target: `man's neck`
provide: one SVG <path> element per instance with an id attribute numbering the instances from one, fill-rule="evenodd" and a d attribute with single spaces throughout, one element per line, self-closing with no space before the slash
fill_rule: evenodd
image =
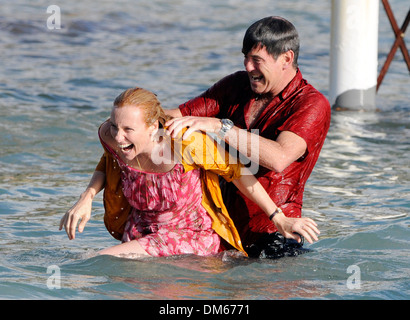
<path id="1" fill-rule="evenodd" d="M 281 85 L 277 87 L 277 88 L 274 92 L 270 93 L 274 96 L 276 96 L 284 90 L 294 78 L 295 77 L 297 73 L 297 69 L 294 69 L 293 67 L 289 69 L 284 71 L 281 83 Z"/>

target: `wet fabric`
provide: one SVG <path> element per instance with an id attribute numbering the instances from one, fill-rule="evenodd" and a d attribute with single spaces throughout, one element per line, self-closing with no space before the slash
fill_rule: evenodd
<path id="1" fill-rule="evenodd" d="M 224 149 L 219 148 L 215 141 L 205 134 L 198 132 L 194 132 L 190 141 L 182 140 L 183 130 L 178 138 L 172 140 L 171 146 L 175 156 L 181 161 L 185 172 L 197 169 L 201 169 L 202 205 L 210 216 L 212 220 L 212 228 L 225 240 L 228 247 L 232 246 L 246 255 L 240 238 L 235 226 L 224 205 L 218 179 L 222 177 L 227 181 L 231 181 L 240 177 L 242 165 L 238 163 L 230 163 L 226 161 L 228 158 Z M 99 136 L 102 145 L 104 149 L 104 153 L 95 170 L 106 173 L 106 181 L 103 198 L 105 211 L 104 220 L 107 229 L 114 238 L 121 240 L 123 236 L 125 225 L 132 208 L 123 193 L 123 185 L 121 179 L 121 169 L 117 162 L 115 152 L 106 144 L 102 138 L 101 126 L 100 125 Z M 202 161 L 205 159 L 212 159 L 212 161 Z"/>
<path id="2" fill-rule="evenodd" d="M 300 243 L 293 239 L 287 239 L 282 235 L 278 232 L 268 234 L 264 234 L 254 243 L 246 247 L 245 248 L 250 258 L 259 258 L 276 259 L 281 258 L 287 256 L 296 256 L 310 251 L 309 249 L 303 248 L 303 237 Z"/>
<path id="3" fill-rule="evenodd" d="M 279 173 L 260 166 L 258 171 L 255 175 L 275 203 L 280 206 L 287 217 L 301 217 L 301 212 L 303 201 L 303 194 L 306 182 L 316 163 L 330 125 L 330 105 L 326 98 L 305 80 L 299 70 L 287 87 L 270 102 L 252 124 L 250 120 L 250 106 L 259 98 L 251 89 L 246 71 L 239 71 L 224 78 L 199 96 L 179 106 L 182 115 L 203 116 L 231 119 L 237 127 L 256 133 L 265 138 L 276 140 L 281 131 L 290 131 L 303 138 L 307 145 L 307 151 L 301 158 L 291 164 L 283 171 Z M 243 243 L 248 244 L 253 242 L 263 233 L 272 233 L 277 231 L 276 227 L 259 207 L 244 196 L 231 184 L 223 183 L 223 197 L 227 208 L 241 236 Z"/>
<path id="4" fill-rule="evenodd" d="M 122 178 L 124 195 L 133 208 L 126 224 L 122 241 L 127 242 L 133 240 L 137 240 L 146 252 L 153 256 L 167 256 L 185 254 L 208 255 L 215 254 L 220 251 L 220 239 L 218 235 L 212 228 L 212 220 L 202 205 L 202 192 L 199 168 L 184 173 L 184 167 L 180 164 L 175 165 L 173 169 L 164 173 L 150 173 L 137 170 L 126 165 L 119 160 L 122 171 Z"/>

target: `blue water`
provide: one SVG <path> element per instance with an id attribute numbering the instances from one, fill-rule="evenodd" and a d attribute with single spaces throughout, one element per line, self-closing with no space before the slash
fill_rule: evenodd
<path id="1" fill-rule="evenodd" d="M 378 112 L 334 112 L 331 127 L 319 161 L 305 189 L 304 214 L 318 221 L 321 232 L 320 241 L 308 246 L 313 251 L 304 255 L 276 260 L 248 260 L 225 254 L 207 258 L 190 256 L 136 260 L 95 256 L 96 251 L 118 243 L 107 233 L 102 220 L 104 212 L 100 194 L 94 203 L 92 219 L 74 241 L 69 241 L 64 231 L 58 231 L 59 220 L 85 188 L 102 151 L 96 133 L 99 124 L 109 116 L 112 101 L 123 89 L 138 85 L 156 92 L 165 107 L 174 107 L 201 92 L 226 74 L 242 69 L 241 39 L 250 23 L 267 15 L 281 15 L 294 22 L 300 33 L 302 44 L 299 63 L 304 76 L 324 94 L 328 94 L 331 1 L 308 0 L 278 1 L 213 0 L 113 1 L 73 1 L 61 3 L 61 29 L 47 29 L 49 0 L 2 1 L 0 5 L 0 144 L 0 299 L 336 299 L 410 299 L 410 238 L 409 234 L 410 190 L 410 78 L 400 52 L 396 55 L 377 96 Z M 393 42 L 393 33 L 381 5 L 379 35 L 379 69 L 383 63 Z M 390 0 L 400 26 L 408 9 L 408 0 Z"/>

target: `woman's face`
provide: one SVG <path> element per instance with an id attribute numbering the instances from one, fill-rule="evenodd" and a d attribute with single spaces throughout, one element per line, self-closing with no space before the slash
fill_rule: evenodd
<path id="1" fill-rule="evenodd" d="M 153 147 L 152 138 L 152 134 L 156 127 L 155 124 L 149 127 L 146 125 L 143 113 L 139 107 L 127 105 L 119 108 L 115 106 L 112 110 L 110 120 L 111 123 L 110 132 L 114 140 L 116 141 L 118 149 L 125 159 L 130 161 L 134 159 L 139 155 L 144 154 L 150 155 Z"/>

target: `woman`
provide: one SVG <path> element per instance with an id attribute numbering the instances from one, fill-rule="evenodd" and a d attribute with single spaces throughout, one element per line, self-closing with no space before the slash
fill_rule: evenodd
<path id="1" fill-rule="evenodd" d="M 234 183 L 243 194 L 260 206 L 285 237 L 296 238 L 292 232 L 306 233 L 317 241 L 316 233 L 319 233 L 313 220 L 306 218 L 297 219 L 285 217 L 276 206 L 256 179 L 239 164 L 229 163 L 229 155 L 212 139 L 204 133 L 195 132 L 190 141 L 181 140 L 181 136 L 172 139 L 162 133 L 164 124 L 168 119 L 155 95 L 149 91 L 139 88 L 133 88 L 125 91 L 115 99 L 110 119 L 99 128 L 99 136 L 105 152 L 93 175 L 89 185 L 76 204 L 65 214 L 60 223 L 60 231 L 64 225 L 70 239 L 74 239 L 77 222 L 81 219 L 78 229 L 81 233 L 91 214 L 92 200 L 97 193 L 104 188 L 105 223 L 109 232 L 116 238 L 122 240 L 122 244 L 102 250 L 101 254 L 117 255 L 164 256 L 184 254 L 211 255 L 223 250 L 221 239 L 245 254 L 237 231 L 224 206 L 219 186 L 218 175 Z"/>

